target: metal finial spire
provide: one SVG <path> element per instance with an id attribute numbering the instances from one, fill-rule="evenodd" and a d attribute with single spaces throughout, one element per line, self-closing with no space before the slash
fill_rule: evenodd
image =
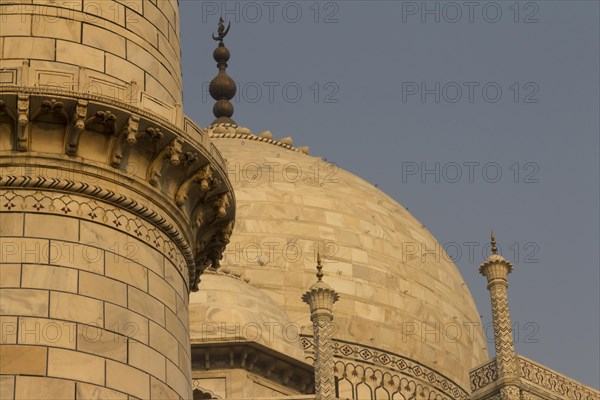
<path id="1" fill-rule="evenodd" d="M 317 255 L 317 273 L 316 275 L 318 279 L 318 281 L 321 281 L 324 275 L 322 271 L 323 266 L 322 265 L 320 256 L 320 252 L 318 250 Z"/>
<path id="2" fill-rule="evenodd" d="M 493 230 L 491 232 L 491 248 L 492 254 L 496 255 L 497 253 L 497 249 L 496 242 Z"/>
<path id="3" fill-rule="evenodd" d="M 216 102 L 213 108 L 213 113 L 216 118 L 213 124 L 222 123 L 227 123 L 236 124 L 231 118 L 234 112 L 234 108 L 230 101 L 235 95 L 237 90 L 235 82 L 228 76 L 226 70 L 228 66 L 227 63 L 230 57 L 230 52 L 225 46 L 223 40 L 229 32 L 231 23 L 225 28 L 224 22 L 221 17 L 219 20 L 217 35 L 213 34 L 212 37 L 215 41 L 219 41 L 218 47 L 214 50 L 213 57 L 217 64 L 219 71 L 217 75 L 210 83 L 209 90 L 211 96 Z"/>

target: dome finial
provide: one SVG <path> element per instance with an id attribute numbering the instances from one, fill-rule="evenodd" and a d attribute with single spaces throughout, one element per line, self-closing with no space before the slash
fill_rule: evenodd
<path id="1" fill-rule="evenodd" d="M 317 273 L 316 275 L 318 279 L 318 281 L 322 281 L 322 278 L 324 275 L 322 271 L 322 265 L 320 256 L 320 252 L 318 249 L 317 254 Z"/>
<path id="2" fill-rule="evenodd" d="M 496 242 L 493 230 L 491 232 L 491 248 L 492 254 L 496 255 L 497 253 L 497 249 Z"/>
<path id="3" fill-rule="evenodd" d="M 213 33 L 213 40 L 221 42 L 218 44 L 223 45 L 223 40 L 229 32 L 231 24 L 229 23 L 227 28 L 225 29 L 224 25 L 224 21 L 222 17 L 220 17 L 218 25 L 218 34 L 216 37 Z"/>
<path id="4" fill-rule="evenodd" d="M 219 20 L 217 35 L 213 34 L 212 37 L 215 41 L 219 41 L 219 46 L 213 51 L 213 57 L 217 64 L 219 71 L 217 75 L 211 82 L 209 88 L 210 95 L 216 102 L 213 108 L 213 113 L 216 118 L 213 124 L 224 123 L 236 124 L 231 118 L 234 112 L 234 108 L 230 101 L 235 96 L 237 88 L 235 83 L 227 74 L 226 70 L 228 66 L 227 62 L 230 57 L 229 51 L 225 46 L 223 41 L 230 29 L 231 23 L 225 29 L 224 21 L 221 17 Z"/>

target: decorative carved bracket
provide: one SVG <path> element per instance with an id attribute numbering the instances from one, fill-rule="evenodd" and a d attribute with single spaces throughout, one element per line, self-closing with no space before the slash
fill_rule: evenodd
<path id="1" fill-rule="evenodd" d="M 4 100 L 0 100 L 0 116 L 6 115 L 15 125 L 17 122 L 17 118 L 14 113 Z"/>
<path id="2" fill-rule="evenodd" d="M 110 111 L 98 111 L 94 116 L 90 118 L 85 121 L 85 128 L 92 130 L 94 127 L 94 125 L 103 127 L 105 133 L 112 135 L 116 135 L 117 129 L 117 116 Z"/>
<path id="3" fill-rule="evenodd" d="M 196 206 L 191 215 L 191 221 L 194 227 L 199 228 L 207 223 L 212 224 L 218 219 L 226 216 L 230 205 L 230 196 L 228 192 L 226 192 L 214 198 L 207 204 L 202 202 Z"/>
<path id="4" fill-rule="evenodd" d="M 226 216 L 229 208 L 230 206 L 230 196 L 229 192 L 225 192 L 217 197 L 214 202 L 213 204 L 213 208 L 214 208 L 217 214 L 217 218 L 221 218 Z"/>
<path id="5" fill-rule="evenodd" d="M 176 138 L 168 145 L 159 152 L 157 156 L 152 162 L 148 168 L 147 173 L 147 179 L 151 185 L 156 186 L 158 185 L 158 180 L 168 165 L 176 166 L 180 164 L 181 160 L 180 156 L 182 153 L 183 139 Z"/>
<path id="6" fill-rule="evenodd" d="M 213 175 L 213 171 L 211 165 L 207 164 L 202 168 L 191 176 L 185 179 L 182 183 L 177 190 L 175 198 L 176 203 L 179 208 L 183 208 L 184 205 L 188 198 L 188 194 L 192 185 L 195 184 L 199 184 L 201 192 L 205 192 L 209 190 L 212 185 L 214 180 Z"/>
<path id="7" fill-rule="evenodd" d="M 156 142 L 163 138 L 164 134 L 160 131 L 160 128 L 156 128 L 150 127 L 143 132 L 136 136 L 134 141 L 134 138 L 128 136 L 128 141 L 130 144 L 134 144 L 137 140 L 141 138 L 145 138 L 151 141 L 152 142 Z"/>
<path id="8" fill-rule="evenodd" d="M 27 151 L 29 146 L 26 127 L 29 123 L 29 118 L 30 96 L 25 94 L 19 94 L 17 102 L 17 109 L 18 115 L 17 124 L 15 145 L 17 150 L 23 152 Z"/>
<path id="9" fill-rule="evenodd" d="M 193 277 L 192 290 L 197 292 L 198 288 L 198 284 L 200 280 L 200 276 L 207 267 L 212 265 L 212 268 L 219 268 L 223 252 L 230 241 L 230 237 L 233 231 L 235 221 L 233 219 L 226 222 L 219 227 L 208 240 L 198 238 L 194 251 L 197 255 L 196 260 L 196 270 Z"/>
<path id="10" fill-rule="evenodd" d="M 32 118 L 32 120 L 36 119 L 40 114 L 46 113 L 55 114 L 61 116 L 64 120 L 68 120 L 68 115 L 64 107 L 64 103 L 55 99 L 47 100 L 42 101 L 41 106 L 37 109 Z"/>
<path id="11" fill-rule="evenodd" d="M 112 149 L 110 159 L 110 163 L 112 167 L 116 168 L 120 167 L 124 155 L 125 145 L 134 145 L 137 141 L 140 117 L 136 115 L 131 115 L 125 125 L 117 136 L 113 138 Z"/>
<path id="12" fill-rule="evenodd" d="M 69 127 L 67 134 L 67 143 L 66 154 L 70 156 L 76 156 L 79 145 L 80 138 L 82 133 L 85 128 L 85 123 L 87 115 L 87 111 L 88 101 L 80 99 L 78 98 L 73 117 L 73 123 Z"/>
<path id="13" fill-rule="evenodd" d="M 186 168 L 190 166 L 195 162 L 198 160 L 198 153 L 192 152 L 186 152 L 183 156 L 183 164 Z"/>

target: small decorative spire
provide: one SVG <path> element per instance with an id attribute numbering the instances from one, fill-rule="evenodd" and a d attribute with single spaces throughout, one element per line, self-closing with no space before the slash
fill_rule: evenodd
<path id="1" fill-rule="evenodd" d="M 237 90 L 235 82 L 228 76 L 226 70 L 228 66 L 227 62 L 230 57 L 230 52 L 225 46 L 223 40 L 229 32 L 231 23 L 225 29 L 224 20 L 220 17 L 218 27 L 218 31 L 217 35 L 213 34 L 212 37 L 215 41 L 219 41 L 219 44 L 213 53 L 213 57 L 217 64 L 219 71 L 217 75 L 211 82 L 209 88 L 210 95 L 216 102 L 213 108 L 213 113 L 217 119 L 211 124 L 225 123 L 236 124 L 231 118 L 234 112 L 234 108 L 230 101 L 235 95 Z"/>
<path id="2" fill-rule="evenodd" d="M 318 279 L 318 281 L 322 281 L 322 279 L 324 275 L 322 271 L 322 267 L 323 269 L 321 262 L 320 253 L 318 250 L 317 255 L 317 273 L 316 275 Z"/>
<path id="3" fill-rule="evenodd" d="M 497 247 L 495 238 L 493 230 L 491 232 L 491 248 L 492 254 L 496 255 L 497 253 Z"/>

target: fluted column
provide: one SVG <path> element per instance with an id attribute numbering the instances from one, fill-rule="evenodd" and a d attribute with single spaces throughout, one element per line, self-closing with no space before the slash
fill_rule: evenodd
<path id="1" fill-rule="evenodd" d="M 311 320 L 313 324 L 313 333 L 315 349 L 315 359 L 314 363 L 315 377 L 315 392 L 317 400 L 327 400 L 335 398 L 335 386 L 333 353 L 332 340 L 333 328 L 332 324 L 333 316 L 333 304 L 339 300 L 339 294 L 334 291 L 329 285 L 325 284 L 322 280 L 323 275 L 320 257 L 318 257 L 317 274 L 318 281 L 302 296 L 302 300 L 310 306 L 311 316 Z"/>
<path id="2" fill-rule="evenodd" d="M 508 274 L 512 272 L 512 264 L 501 256 L 497 254 L 497 249 L 493 231 L 492 233 L 492 255 L 485 260 L 480 267 L 480 273 L 486 277 L 488 283 L 487 287 L 490 292 L 492 316 L 496 357 L 496 365 L 499 380 L 503 380 L 506 384 L 500 390 L 501 399 L 511 400 L 515 400 L 519 399 L 519 388 L 509 383 L 518 378 L 518 372 L 517 359 L 514 347 L 507 289 L 508 287 Z"/>

